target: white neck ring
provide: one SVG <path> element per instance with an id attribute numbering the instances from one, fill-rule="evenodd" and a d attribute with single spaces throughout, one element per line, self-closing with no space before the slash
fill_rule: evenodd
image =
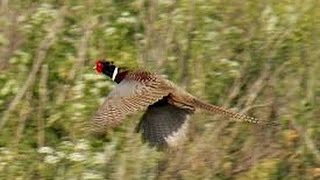
<path id="1" fill-rule="evenodd" d="M 118 67 L 115 67 L 114 72 L 113 70 L 112 80 L 115 81 L 115 79 L 118 73 Z"/>

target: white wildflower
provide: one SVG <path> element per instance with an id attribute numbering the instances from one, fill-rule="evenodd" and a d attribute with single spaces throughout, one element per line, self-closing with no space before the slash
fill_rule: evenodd
<path id="1" fill-rule="evenodd" d="M 8 44 L 8 40 L 4 35 L 0 34 L 0 45 L 7 45 Z"/>
<path id="2" fill-rule="evenodd" d="M 136 18 L 134 17 L 121 17 L 117 19 L 117 23 L 124 24 L 129 24 L 132 23 L 130 24 L 136 23 Z"/>
<path id="3" fill-rule="evenodd" d="M 22 15 L 19 15 L 17 18 L 17 22 L 22 22 L 26 21 L 27 17 L 26 19 L 26 16 Z"/>
<path id="4" fill-rule="evenodd" d="M 75 109 L 84 109 L 86 107 L 85 104 L 79 103 L 74 103 L 73 106 Z"/>
<path id="5" fill-rule="evenodd" d="M 261 15 L 261 19 L 265 22 L 262 24 L 264 24 L 267 31 L 272 31 L 274 30 L 276 25 L 278 21 L 278 19 L 275 13 L 274 12 L 273 8 L 270 6 L 266 6 L 262 12 Z"/>
<path id="6" fill-rule="evenodd" d="M 56 155 L 61 159 L 66 157 L 66 154 L 63 152 L 59 151 L 55 153 L 57 154 Z"/>
<path id="7" fill-rule="evenodd" d="M 98 88 L 92 88 L 90 89 L 89 90 L 89 91 L 91 94 L 98 95 L 100 91 Z"/>
<path id="8" fill-rule="evenodd" d="M 173 61 L 177 59 L 175 56 L 169 56 L 168 59 L 169 61 Z"/>
<path id="9" fill-rule="evenodd" d="M 139 39 L 143 39 L 144 35 L 141 33 L 136 33 L 134 34 L 135 38 Z"/>
<path id="10" fill-rule="evenodd" d="M 170 0 L 163 0 L 159 1 L 159 4 L 166 6 L 169 6 L 174 4 L 174 1 Z"/>
<path id="11" fill-rule="evenodd" d="M 74 117 L 73 115 L 72 120 L 79 120 L 79 118 L 78 117 L 82 115 L 82 111 L 77 111 L 74 113 Z"/>
<path id="12" fill-rule="evenodd" d="M 84 83 L 80 83 L 78 82 L 73 88 L 74 91 L 77 92 L 81 91 L 85 88 L 85 84 Z"/>
<path id="13" fill-rule="evenodd" d="M 76 144 L 75 149 L 78 150 L 85 150 L 89 149 L 88 141 L 87 141 L 83 139 L 82 140 L 78 140 L 80 141 Z"/>
<path id="14" fill-rule="evenodd" d="M 13 89 L 16 85 L 16 81 L 14 80 L 11 80 L 7 81 L 4 85 L 3 83 L 3 87 L 0 91 L 0 95 L 4 96 L 10 93 L 12 93 L 12 87 Z"/>
<path id="15" fill-rule="evenodd" d="M 77 152 L 73 153 L 72 152 L 68 158 L 69 159 L 72 161 L 79 162 L 86 160 L 86 159 L 85 155 L 81 154 Z"/>
<path id="16" fill-rule="evenodd" d="M 116 28 L 112 27 L 110 27 L 106 29 L 105 32 L 107 35 L 111 35 L 115 33 L 116 32 Z"/>
<path id="17" fill-rule="evenodd" d="M 105 179 L 102 175 L 95 172 L 84 172 L 83 175 L 83 179 L 88 180 L 94 180 Z"/>
<path id="18" fill-rule="evenodd" d="M 233 70 L 229 70 L 230 75 L 232 75 L 234 77 L 239 77 L 240 73 L 238 70 L 235 70 L 231 69 Z"/>
<path id="19" fill-rule="evenodd" d="M 86 73 L 88 74 L 84 74 L 81 76 L 85 79 L 83 80 L 90 81 L 95 81 L 106 77 L 102 76 L 98 76 L 97 74 L 91 73 Z"/>
<path id="20" fill-rule="evenodd" d="M 235 61 L 230 61 L 230 66 L 234 67 L 238 67 L 240 65 L 239 62 Z"/>
<path id="21" fill-rule="evenodd" d="M 74 145 L 72 142 L 68 141 L 63 141 L 61 144 L 66 147 L 73 147 Z"/>
<path id="22" fill-rule="evenodd" d="M 106 161 L 106 157 L 104 153 L 98 152 L 94 154 L 96 155 L 93 156 L 93 160 L 94 164 L 104 164 Z"/>
<path id="23" fill-rule="evenodd" d="M 129 16 L 131 14 L 128 12 L 123 12 L 122 11 L 121 16 Z"/>
<path id="24" fill-rule="evenodd" d="M 0 153 L 4 154 L 5 155 L 12 153 L 7 149 L 8 148 L 3 147 L 1 148 L 0 149 Z"/>
<path id="25" fill-rule="evenodd" d="M 43 146 L 45 147 L 42 147 L 38 149 L 38 153 L 45 154 L 51 154 L 55 151 L 50 147 Z"/>
<path id="26" fill-rule="evenodd" d="M 221 58 L 223 59 L 220 59 L 220 62 L 225 64 L 229 62 L 229 60 L 225 58 Z"/>
<path id="27" fill-rule="evenodd" d="M 50 164 L 54 164 L 58 163 L 60 159 L 59 158 L 59 157 L 51 155 L 47 155 L 44 160 L 45 163 Z"/>
<path id="28" fill-rule="evenodd" d="M 102 82 L 104 81 L 97 81 L 95 84 L 95 86 L 98 88 L 102 88 L 107 87 L 111 84 L 106 81 Z"/>
<path id="29" fill-rule="evenodd" d="M 4 172 L 4 170 L 7 164 L 6 162 L 0 162 L 0 172 Z"/>
<path id="30" fill-rule="evenodd" d="M 72 98 L 77 99 L 83 97 L 84 93 L 83 91 L 84 91 L 85 86 L 83 82 L 82 81 L 78 81 L 80 82 L 77 82 L 75 86 L 73 87 L 73 91 L 74 97 Z"/>
<path id="31" fill-rule="evenodd" d="M 219 35 L 217 32 L 213 31 L 206 33 L 205 38 L 207 40 L 217 39 L 215 38 L 218 37 Z"/>
<path id="32" fill-rule="evenodd" d="M 47 3 L 43 3 L 43 5 L 42 3 L 39 9 L 52 9 L 52 5 Z"/>
<path id="33" fill-rule="evenodd" d="M 85 8 L 86 7 L 82 5 L 79 5 L 71 7 L 72 10 L 80 10 Z"/>

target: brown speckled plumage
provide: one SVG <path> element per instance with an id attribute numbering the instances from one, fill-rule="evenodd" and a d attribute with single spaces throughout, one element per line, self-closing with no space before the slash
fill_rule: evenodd
<path id="1" fill-rule="evenodd" d="M 203 102 L 177 86 L 175 84 L 159 75 L 145 71 L 138 70 L 136 71 L 120 71 L 118 74 L 118 69 L 114 72 L 117 67 L 111 64 L 102 61 L 99 63 L 106 63 L 106 65 L 98 64 L 105 67 L 102 69 L 98 70 L 110 77 L 115 77 L 115 81 L 119 84 L 110 92 L 105 101 L 98 110 L 92 119 L 93 131 L 102 135 L 109 128 L 113 128 L 120 124 L 127 116 L 141 110 L 146 109 L 147 110 L 138 126 L 138 130 L 142 131 L 144 139 L 154 145 L 169 144 L 175 141 L 175 136 L 183 136 L 184 132 L 180 133 L 179 129 L 185 129 L 184 125 L 187 120 L 187 116 L 191 115 L 195 110 L 200 109 L 213 113 L 224 115 L 232 119 L 254 123 L 259 123 L 258 119 L 217 106 Z"/>
<path id="2" fill-rule="evenodd" d="M 156 102 L 169 94 L 171 88 L 163 86 L 162 82 L 157 79 L 153 74 L 145 72 L 140 72 L 136 74 L 130 73 L 110 92 L 105 101 L 99 109 L 93 119 L 93 122 L 96 132 L 101 133 L 108 128 L 112 128 L 118 125 L 126 116 L 134 113 L 139 110 L 146 109 L 150 105 Z M 144 77 L 139 76 L 143 75 Z"/>

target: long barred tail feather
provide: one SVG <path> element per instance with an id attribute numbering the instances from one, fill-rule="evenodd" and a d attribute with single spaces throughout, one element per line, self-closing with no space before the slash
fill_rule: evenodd
<path id="1" fill-rule="evenodd" d="M 259 124 L 262 123 L 258 118 L 253 117 L 243 114 L 221 107 L 203 102 L 197 99 L 193 99 L 192 102 L 193 105 L 201 109 L 205 110 L 209 112 L 221 114 L 226 116 L 234 120 L 239 121 L 240 119 L 240 121 Z"/>

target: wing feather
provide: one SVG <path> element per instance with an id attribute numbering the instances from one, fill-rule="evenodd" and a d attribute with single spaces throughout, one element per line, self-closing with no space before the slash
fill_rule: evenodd
<path id="1" fill-rule="evenodd" d="M 151 74 L 146 74 L 151 77 L 145 78 L 143 82 L 141 82 L 137 79 L 133 78 L 126 78 L 113 89 L 109 94 L 104 102 L 100 107 L 92 119 L 93 129 L 94 133 L 105 133 L 106 129 L 115 127 L 119 124 L 124 120 L 126 116 L 134 113 L 140 110 L 145 109 L 150 105 L 156 102 L 166 96 L 171 92 L 173 87 L 170 86 L 170 84 L 166 85 L 166 81 L 163 81 L 161 77 L 160 78 L 155 75 Z"/>

